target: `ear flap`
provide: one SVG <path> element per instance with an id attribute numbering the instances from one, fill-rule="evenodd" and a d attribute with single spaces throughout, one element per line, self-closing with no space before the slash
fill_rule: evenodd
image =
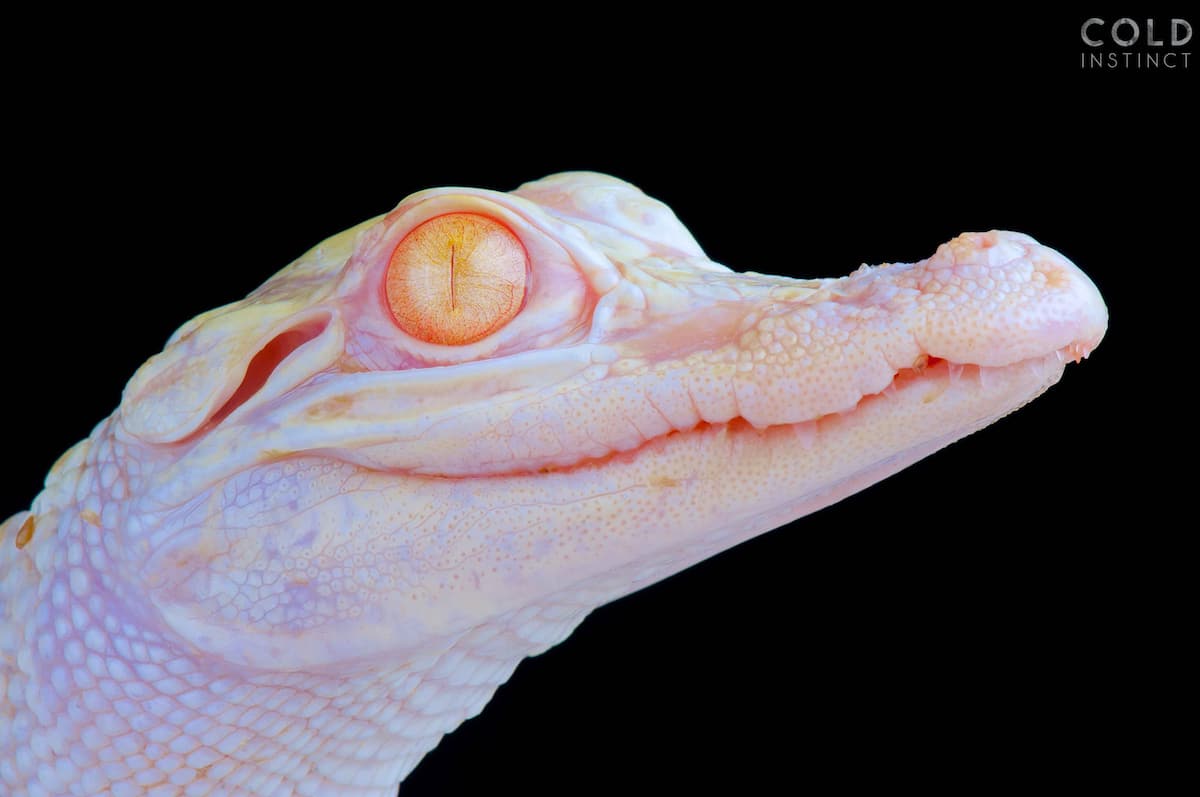
<path id="1" fill-rule="evenodd" d="M 181 326 L 169 339 L 164 350 L 144 363 L 125 387 L 119 412 L 124 429 L 148 443 L 171 443 L 187 438 L 208 422 L 225 418 L 253 396 L 264 399 L 279 395 L 330 364 L 343 352 L 343 325 L 332 322 L 332 312 L 318 305 L 333 292 L 338 272 L 351 256 L 359 236 L 384 217 L 376 216 L 322 241 L 242 300 L 204 313 Z"/>
<path id="2" fill-rule="evenodd" d="M 202 314 L 175 333 L 165 350 L 149 359 L 135 374 L 124 390 L 119 412 L 125 429 L 148 443 L 169 443 L 184 439 L 212 419 L 222 419 L 271 380 L 272 394 L 292 386 L 311 373 L 311 369 L 295 376 L 285 388 L 278 382 L 289 355 L 327 330 L 330 315 L 327 310 L 308 312 L 295 299 L 262 304 L 246 300 Z M 340 347 L 340 335 L 338 341 L 328 340 L 323 348 Z"/>

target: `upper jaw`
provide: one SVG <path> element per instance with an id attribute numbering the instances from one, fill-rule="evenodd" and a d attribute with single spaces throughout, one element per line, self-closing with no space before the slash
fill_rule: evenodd
<path id="1" fill-rule="evenodd" d="M 1093 283 L 1066 258 L 1019 233 L 962 234 L 921 263 L 864 267 L 842 279 L 805 282 L 715 269 L 626 268 L 624 284 L 607 295 L 594 313 L 589 341 L 448 367 L 324 376 L 230 425 L 215 429 L 172 470 L 205 479 L 199 463 L 227 473 L 271 458 L 317 451 L 372 469 L 454 477 L 520 473 L 566 467 L 637 448 L 667 433 L 742 419 L 757 428 L 800 423 L 854 410 L 864 398 L 887 391 L 899 374 L 920 371 L 929 360 L 994 368 L 1039 360 L 1060 351 L 1075 359 L 1090 352 L 1103 336 L 1108 313 Z"/>

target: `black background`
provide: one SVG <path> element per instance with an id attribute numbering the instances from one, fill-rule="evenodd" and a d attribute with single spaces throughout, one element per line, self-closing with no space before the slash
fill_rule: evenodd
<path id="1" fill-rule="evenodd" d="M 390 207 L 416 189 L 457 183 L 506 190 L 556 170 L 592 169 L 626 178 L 672 207 L 713 259 L 735 268 L 801 276 L 842 275 L 862 262 L 913 261 L 964 229 L 1015 228 L 1065 253 L 1093 277 L 1110 306 L 1110 334 L 1093 356 L 1022 412 L 856 496 L 596 612 L 565 644 L 523 665 L 482 714 L 445 739 L 408 780 L 401 794 L 765 792 L 816 785 L 954 787 L 1147 783 L 1175 753 L 1153 713 L 1179 704 L 1170 676 L 1179 663 L 1185 590 L 1178 542 L 1195 521 L 1170 512 L 1176 474 L 1193 473 L 1190 318 L 1195 316 L 1195 70 L 1080 70 L 1079 24 L 1089 16 L 1120 16 L 1089 7 L 1080 12 L 807 13 L 795 22 L 753 6 L 733 17 L 693 10 L 676 25 L 647 22 L 636 9 L 578 9 L 582 19 L 500 20 L 450 8 L 437 24 L 397 18 L 307 19 L 302 33 L 244 20 L 152 21 L 154 35 L 119 34 L 57 36 L 10 78 L 9 219 L 3 333 L 9 449 L 0 515 L 28 506 L 53 460 L 116 406 L 125 380 L 188 317 L 242 296 L 318 240 Z"/>

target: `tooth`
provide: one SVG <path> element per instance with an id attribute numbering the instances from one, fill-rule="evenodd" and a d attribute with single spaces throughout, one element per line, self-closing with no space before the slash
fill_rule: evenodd
<path id="1" fill-rule="evenodd" d="M 964 370 L 964 366 L 957 363 L 947 361 L 949 377 L 949 381 L 953 384 L 959 380 Z"/>
<path id="2" fill-rule="evenodd" d="M 813 421 L 808 421 L 794 426 L 794 432 L 800 445 L 805 449 L 811 448 L 816 441 L 817 431 L 817 424 Z"/>

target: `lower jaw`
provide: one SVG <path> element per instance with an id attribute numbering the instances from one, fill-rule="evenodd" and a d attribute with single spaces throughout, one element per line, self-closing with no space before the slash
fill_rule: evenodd
<path id="1" fill-rule="evenodd" d="M 756 428 L 743 420 L 704 425 L 658 438 L 637 449 L 567 469 L 515 477 L 504 489 L 538 489 L 544 493 L 571 497 L 573 507 L 603 500 L 605 510 L 594 513 L 596 528 L 620 528 L 618 538 L 598 547 L 552 581 L 572 590 L 584 589 L 602 602 L 627 594 L 751 538 L 844 499 L 1015 410 L 1059 379 L 1064 368 L 1056 355 L 1003 367 L 956 367 L 946 362 L 932 362 L 920 373 L 902 375 L 885 392 L 863 398 L 853 410 L 802 423 Z M 478 487 L 485 491 L 501 485 L 485 479 Z"/>

